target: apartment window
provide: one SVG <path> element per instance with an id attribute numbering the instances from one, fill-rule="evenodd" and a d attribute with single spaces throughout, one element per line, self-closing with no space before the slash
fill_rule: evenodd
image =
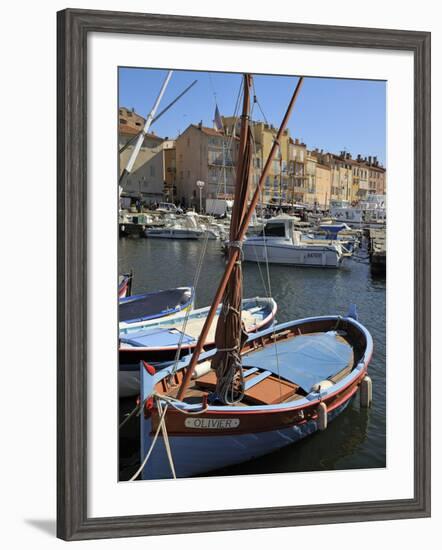
<path id="1" fill-rule="evenodd" d="M 150 166 L 150 176 L 153 177 L 155 176 L 155 168 L 154 166 Z"/>
<path id="2" fill-rule="evenodd" d="M 209 164 L 215 164 L 222 165 L 223 163 L 222 153 L 219 151 L 209 150 L 208 153 L 208 160 Z"/>
<path id="3" fill-rule="evenodd" d="M 120 118 L 119 121 L 120 124 L 127 124 L 127 120 Z"/>

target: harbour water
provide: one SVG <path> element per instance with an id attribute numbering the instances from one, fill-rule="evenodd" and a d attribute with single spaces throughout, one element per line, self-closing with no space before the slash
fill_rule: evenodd
<path id="1" fill-rule="evenodd" d="M 340 269 L 300 268 L 269 264 L 271 294 L 278 304 L 277 323 L 315 315 L 346 314 L 350 304 L 356 303 L 360 320 L 371 332 L 374 342 L 374 354 L 368 371 L 373 383 L 373 403 L 371 409 L 360 409 L 358 395 L 350 404 L 346 411 L 331 423 L 327 429 L 283 450 L 249 462 L 205 475 L 230 475 L 367 468 L 381 468 L 386 466 L 386 358 L 385 354 L 386 326 L 386 278 L 373 275 L 367 259 L 347 258 Z M 119 238 L 119 274 L 134 270 L 133 294 L 194 284 L 195 273 L 203 245 L 202 241 L 177 241 L 166 239 L 139 239 Z M 203 268 L 196 289 L 196 308 L 210 305 L 225 264 L 219 241 L 208 241 Z M 128 479 L 139 463 L 139 443 L 135 419 L 132 429 L 120 435 L 120 480 Z M 245 262 L 243 266 L 244 286 L 244 297 L 266 296 L 268 292 L 268 277 L 265 265 Z M 122 406 L 128 410 L 135 403 L 126 403 Z M 365 257 L 367 252 L 362 248 L 358 256 Z M 120 410 L 120 417 L 123 418 L 124 410 Z"/>

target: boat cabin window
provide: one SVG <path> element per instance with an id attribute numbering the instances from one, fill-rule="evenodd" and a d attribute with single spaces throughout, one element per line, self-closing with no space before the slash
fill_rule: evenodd
<path id="1" fill-rule="evenodd" d="M 280 224 L 273 223 L 269 224 L 264 228 L 260 234 L 260 236 L 277 237 L 285 237 L 286 232 L 285 229 L 285 224 L 281 223 L 281 224 Z"/>

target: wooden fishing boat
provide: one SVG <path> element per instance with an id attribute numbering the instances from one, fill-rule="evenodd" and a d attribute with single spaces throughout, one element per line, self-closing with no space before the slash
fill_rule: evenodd
<path id="1" fill-rule="evenodd" d="M 132 481 L 141 473 L 144 479 L 191 476 L 249 460 L 275 451 L 319 430 L 326 429 L 328 422 L 343 412 L 358 389 L 362 388 L 363 404 L 369 405 L 371 397 L 371 383 L 367 371 L 373 348 L 371 335 L 358 321 L 355 307 L 343 318 L 337 315 L 309 318 L 285 323 L 250 336 L 245 333 L 240 313 L 242 297 L 242 246 L 247 229 L 303 81 L 299 80 L 249 204 L 252 154 L 252 130 L 250 124 L 250 101 L 251 75 L 244 75 L 243 98 L 235 193 L 230 229 L 227 263 L 199 338 L 192 355 L 175 362 L 164 370 L 156 372 L 152 365 L 142 361 L 140 368 L 142 397 L 141 404 L 141 464 Z M 202 353 L 220 301 L 223 305 L 223 323 L 217 323 L 214 350 Z"/>
<path id="2" fill-rule="evenodd" d="M 146 457 L 158 429 L 160 413 L 158 408 L 149 396 L 163 396 L 162 404 L 170 403 L 166 416 L 167 438 L 172 455 L 176 477 L 188 477 L 252 459 L 270 453 L 323 429 L 346 408 L 361 385 L 367 384 L 366 375 L 373 348 L 371 336 L 361 324 L 352 317 L 331 316 L 305 319 L 289 322 L 250 336 L 242 351 L 242 360 L 245 392 L 240 404 L 208 403 L 216 387 L 216 378 L 213 370 L 192 380 L 184 399 L 176 401 L 177 393 L 190 360 L 186 357 L 175 371 L 172 365 L 153 375 L 150 367 L 142 366 L 142 394 L 146 400 L 142 416 L 141 456 Z M 165 446 L 165 439 L 162 435 L 157 441 L 143 470 L 143 479 L 158 479 L 173 477 Z M 197 365 L 210 364 L 216 350 L 201 355 Z"/>
<path id="3" fill-rule="evenodd" d="M 131 290 L 133 277 L 133 273 L 131 272 L 119 276 L 118 295 L 119 298 L 123 298 L 127 297 L 131 295 Z"/>
<path id="4" fill-rule="evenodd" d="M 119 397 L 125 397 L 140 394 L 139 366 L 141 361 L 146 361 L 158 368 L 158 364 L 165 366 L 179 357 L 190 354 L 195 347 L 210 308 L 206 307 L 195 310 L 188 314 L 184 314 L 163 320 L 151 321 L 141 331 L 128 328 L 120 330 L 119 365 Z M 263 298 L 257 297 L 243 300 L 241 309 L 244 326 L 244 330 L 249 334 L 263 330 L 274 324 L 278 304 L 271 298 Z M 221 314 L 221 307 L 218 307 L 216 317 L 203 349 L 208 350 L 214 348 L 216 325 Z"/>
<path id="5" fill-rule="evenodd" d="M 127 328 L 133 328 L 141 326 L 151 320 L 155 320 L 166 317 L 170 318 L 193 308 L 194 300 L 195 296 L 194 289 L 190 287 L 179 287 L 177 288 L 130 296 L 119 300 L 119 324 L 120 330 Z"/>

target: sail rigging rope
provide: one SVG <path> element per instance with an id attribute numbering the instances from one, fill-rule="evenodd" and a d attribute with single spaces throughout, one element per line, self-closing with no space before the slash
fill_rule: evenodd
<path id="1" fill-rule="evenodd" d="M 265 224 L 262 231 L 264 239 L 264 250 L 266 270 L 267 280 L 267 286 L 266 286 L 260 264 L 257 254 L 256 247 L 253 247 L 258 261 L 258 267 L 265 291 L 269 299 L 273 299 L 272 292 L 270 273 L 268 257 L 267 240 L 265 232 Z M 280 399 L 282 396 L 282 390 L 279 360 L 276 332 L 273 325 L 273 329 L 272 334 L 274 342 L 276 363 L 276 368 L 279 382 Z M 254 100 L 251 112 L 251 116 L 252 118 L 254 104 L 257 104 L 261 112 L 268 127 L 271 128 L 268 122 L 264 112 L 259 102 L 256 92 L 254 80 L 252 84 L 253 86 Z M 256 143 L 252 132 L 253 139 L 252 137 L 253 154 L 256 158 L 257 153 Z M 275 143 L 277 134 L 272 132 Z M 279 151 L 282 155 L 280 144 L 278 141 Z"/>
<path id="2" fill-rule="evenodd" d="M 175 405 L 183 402 L 172 397 L 158 394 L 155 391 L 145 399 L 136 409 L 141 411 L 148 398 L 152 397 L 155 399 L 160 419 L 159 424 L 155 433 L 149 449 L 142 463 L 136 472 L 129 481 L 133 481 L 137 479 L 147 463 L 150 457 L 158 438 L 160 431 L 162 432 L 167 455 L 174 479 L 176 479 L 176 474 L 166 425 L 166 413 L 169 406 L 181 413 L 189 416 L 202 414 L 207 411 L 208 405 L 206 404 L 203 408 L 196 411 L 187 411 Z M 161 401 L 163 401 L 167 404 L 163 407 Z"/>
<path id="3" fill-rule="evenodd" d="M 143 461 L 138 469 L 135 473 L 129 480 L 130 482 L 135 481 L 142 471 L 147 463 L 147 462 L 150 457 L 155 445 L 162 427 L 168 407 L 167 403 L 164 409 L 163 409 L 159 419 L 159 423 L 148 451 Z"/>
<path id="4" fill-rule="evenodd" d="M 166 423 L 164 416 L 162 423 L 162 431 L 164 444 L 172 473 L 174 479 L 176 479 L 176 474 L 171 450 L 168 435 Z M 157 399 L 157 406 L 160 417 L 163 411 L 161 401 L 160 399 Z"/>

